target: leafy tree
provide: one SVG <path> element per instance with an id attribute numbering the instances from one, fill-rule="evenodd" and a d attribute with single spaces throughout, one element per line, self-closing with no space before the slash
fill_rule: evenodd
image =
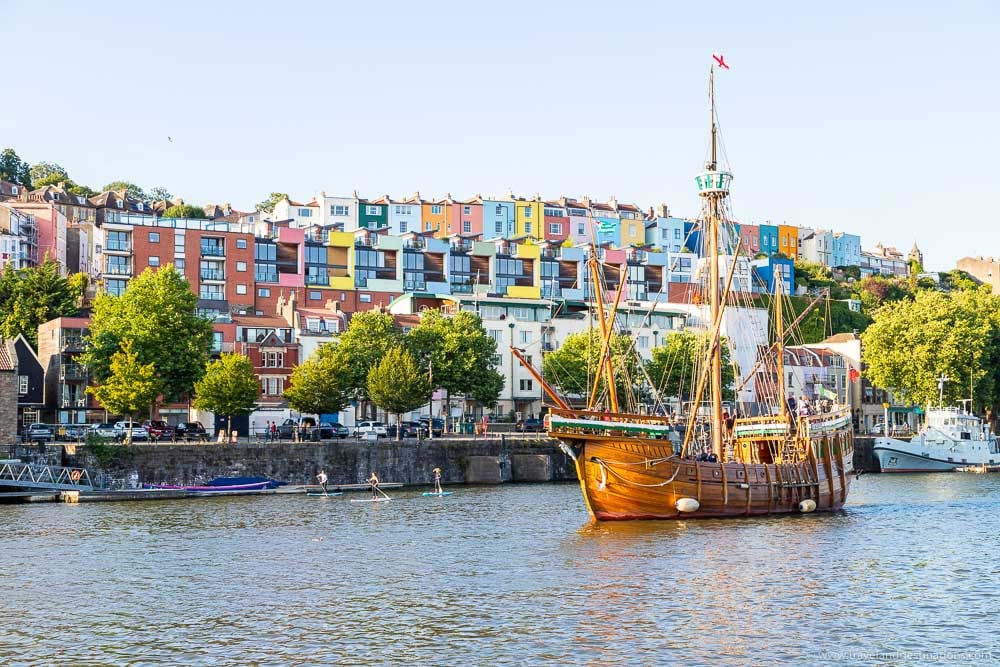
<path id="1" fill-rule="evenodd" d="M 646 362 L 647 373 L 654 385 L 655 392 L 664 397 L 676 397 L 680 400 L 689 400 L 696 383 L 699 369 L 704 368 L 708 344 L 710 339 L 709 335 L 684 331 L 670 334 L 665 337 L 664 344 L 653 349 L 650 360 Z M 724 392 L 732 392 L 734 388 L 735 370 L 731 360 L 730 345 L 724 337 L 721 343 L 722 369 L 722 386 Z"/>
<path id="2" fill-rule="evenodd" d="M 373 310 L 354 314 L 347 329 L 340 335 L 335 344 L 337 353 L 342 354 L 341 381 L 345 391 L 350 398 L 362 403 L 363 411 L 367 411 L 369 398 L 367 391 L 367 380 L 370 369 L 379 363 L 387 351 L 399 345 L 402 341 L 402 333 L 395 327 L 393 315 Z"/>
<path id="3" fill-rule="evenodd" d="M 102 187 L 102 191 L 106 192 L 110 190 L 120 191 L 124 190 L 127 197 L 144 202 L 150 201 L 147 195 L 140 186 L 127 181 L 114 181 Z"/>
<path id="4" fill-rule="evenodd" d="M 30 169 L 28 164 L 20 159 L 16 152 L 10 148 L 5 148 L 0 155 L 0 179 L 19 185 L 25 188 L 31 188 L 31 184 Z"/>
<path id="5" fill-rule="evenodd" d="M 961 270 L 956 269 L 951 271 L 940 273 L 941 281 L 940 288 L 944 291 L 957 291 L 978 290 L 981 284 L 979 281 L 966 272 Z"/>
<path id="6" fill-rule="evenodd" d="M 321 346 L 308 358 L 293 370 L 289 386 L 284 390 L 284 397 L 293 409 L 303 413 L 322 415 L 339 413 L 350 403 L 349 391 L 343 381 L 350 366 L 350 362 L 346 353 L 333 344 L 327 344 Z"/>
<path id="7" fill-rule="evenodd" d="M 912 299 L 914 290 L 906 279 L 877 276 L 868 276 L 855 284 L 855 296 L 862 302 L 865 312 L 872 313 L 886 303 L 907 299 Z"/>
<path id="8" fill-rule="evenodd" d="M 601 350 L 601 336 L 598 330 L 593 330 L 570 334 L 558 349 L 545 355 L 542 367 L 543 378 L 566 395 L 589 397 L 594 378 L 598 372 L 598 362 Z M 633 348 L 633 340 L 624 334 L 614 333 L 611 339 L 610 347 L 615 375 L 615 383 L 620 405 L 627 406 L 627 397 L 636 392 L 635 388 L 643 383 L 640 370 L 638 357 Z M 598 397 L 607 392 L 606 381 L 602 379 Z"/>
<path id="9" fill-rule="evenodd" d="M 939 400 L 937 378 L 942 375 L 950 378 L 944 389 L 944 403 L 953 405 L 959 398 L 967 398 L 971 381 L 975 388 L 974 393 L 977 405 L 987 406 L 995 415 L 1000 393 L 1000 298 L 990 294 L 988 287 L 980 290 L 949 293 L 920 290 L 913 299 L 887 303 L 875 315 L 875 321 L 861 337 L 867 366 L 866 375 L 874 385 L 894 391 L 903 399 L 918 405 L 937 404 Z"/>
<path id="10" fill-rule="evenodd" d="M 30 167 L 29 174 L 34 189 L 45 185 L 57 183 L 61 181 L 70 181 L 69 176 L 66 170 L 61 166 L 55 163 L 40 162 Z"/>
<path id="11" fill-rule="evenodd" d="M 401 345 L 388 350 L 379 363 L 370 369 L 367 380 L 367 390 L 370 397 L 376 404 L 397 417 L 397 439 L 401 439 L 402 431 L 400 427 L 401 414 L 425 404 L 431 389 L 426 372 L 420 368 L 411 352 Z"/>
<path id="12" fill-rule="evenodd" d="M 88 198 L 98 194 L 96 191 L 85 185 L 67 183 L 67 191 L 74 195 L 83 196 Z"/>
<path id="13" fill-rule="evenodd" d="M 212 321 L 197 315 L 197 298 L 186 279 L 169 263 L 158 270 L 148 269 L 131 281 L 122 296 L 101 293 L 95 301 L 87 349 L 82 360 L 99 382 L 109 376 L 111 356 L 120 348 L 121 340 L 132 339 L 140 361 L 154 364 L 160 394 L 170 403 L 190 393 L 195 384 L 204 374 L 213 338 Z"/>
<path id="14" fill-rule="evenodd" d="M 92 394 L 99 403 L 110 412 L 125 415 L 131 423 L 133 413 L 148 408 L 159 393 L 153 363 L 142 364 L 131 339 L 123 339 L 119 350 L 111 356 L 109 372 L 99 385 L 88 387 L 86 391 Z M 126 444 L 131 441 L 131 429 L 127 429 Z"/>
<path id="15" fill-rule="evenodd" d="M 173 197 L 172 193 L 163 186 L 157 186 L 150 189 L 147 194 L 150 201 L 170 201 Z"/>
<path id="16" fill-rule="evenodd" d="M 197 409 L 227 416 L 226 434 L 231 433 L 231 419 L 233 415 L 247 414 L 253 410 L 260 393 L 260 387 L 249 359 L 242 355 L 234 353 L 223 353 L 219 359 L 211 362 L 206 369 L 204 376 L 194 384 L 194 389 L 196 397 L 192 404 Z"/>
<path id="17" fill-rule="evenodd" d="M 75 315 L 78 311 L 78 305 L 88 283 L 85 274 L 77 274 L 69 278 L 63 276 L 59 264 L 53 260 L 47 260 L 38 267 L 29 267 L 16 270 L 8 263 L 0 277 L 0 337 L 13 338 L 22 333 L 37 350 L 37 331 L 39 325 L 57 317 Z"/>
<path id="18" fill-rule="evenodd" d="M 420 324 L 408 333 L 407 344 L 423 368 L 431 375 L 434 388 L 442 388 L 446 393 L 446 414 L 450 414 L 450 402 L 453 395 L 469 395 L 484 406 L 494 406 L 504 385 L 504 377 L 496 371 L 494 361 L 497 349 L 496 341 L 486 332 L 478 315 L 467 311 L 460 311 L 453 316 L 448 316 L 435 309 L 429 309 L 422 314 Z"/>
<path id="19" fill-rule="evenodd" d="M 66 185 L 67 189 L 75 185 L 71 179 L 57 173 L 53 173 L 41 178 L 33 179 L 32 185 L 33 189 L 36 189 L 51 185 L 57 185 L 62 182 Z"/>
<path id="20" fill-rule="evenodd" d="M 168 207 L 163 213 L 163 217 L 168 218 L 187 218 L 204 219 L 206 216 L 204 209 L 196 206 L 182 204 Z"/>
<path id="21" fill-rule="evenodd" d="M 257 204 L 256 210 L 267 213 L 273 213 L 276 204 L 284 199 L 288 199 L 289 197 L 286 193 L 272 192 L 268 198 Z"/>

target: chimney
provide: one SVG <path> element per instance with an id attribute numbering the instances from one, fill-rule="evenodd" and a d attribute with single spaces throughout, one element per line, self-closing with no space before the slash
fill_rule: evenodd
<path id="1" fill-rule="evenodd" d="M 588 208 L 588 210 L 591 206 L 591 201 L 589 197 L 590 196 L 583 196 L 581 200 L 584 208 Z"/>

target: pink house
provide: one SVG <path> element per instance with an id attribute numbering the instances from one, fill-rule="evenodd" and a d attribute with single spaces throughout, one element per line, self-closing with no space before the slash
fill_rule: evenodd
<path id="1" fill-rule="evenodd" d="M 740 241 L 743 250 L 748 256 L 752 258 L 760 252 L 760 226 L 749 224 L 739 224 Z"/>
<path id="2" fill-rule="evenodd" d="M 557 242 L 564 242 L 570 235 L 570 230 L 571 222 L 564 206 L 558 201 L 546 201 L 544 204 L 544 237 L 546 241 Z"/>
<path id="3" fill-rule="evenodd" d="M 448 207 L 449 217 L 449 226 L 450 234 L 455 234 L 463 236 L 481 236 L 483 232 L 483 210 L 481 198 L 477 197 L 463 201 L 452 201 Z"/>
<path id="4" fill-rule="evenodd" d="M 65 272 L 67 249 L 67 225 L 66 216 L 58 210 L 55 204 L 42 201 L 14 202 L 10 202 L 18 210 L 34 215 L 37 228 L 38 262 L 42 262 L 47 258 L 56 259 Z"/>

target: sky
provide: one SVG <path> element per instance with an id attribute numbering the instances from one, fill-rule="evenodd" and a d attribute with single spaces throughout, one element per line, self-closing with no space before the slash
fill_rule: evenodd
<path id="1" fill-rule="evenodd" d="M 226 202 L 246 211 L 276 190 L 306 201 L 316 193 L 437 197 L 499 194 L 615 198 L 647 207 L 665 202 L 676 216 L 696 216 L 700 208 L 693 177 L 703 168 L 708 144 L 707 76 L 712 53 L 722 53 L 732 69 L 716 73 L 716 97 L 724 147 L 733 173 L 732 206 L 736 221 L 784 223 L 860 234 L 865 249 L 880 241 L 907 252 L 916 240 L 929 270 L 950 270 L 963 255 L 1000 255 L 1000 218 L 985 202 L 998 200 L 1000 179 L 987 165 L 1000 150 L 997 122 L 1000 105 L 1000 4 L 994 1 L 916 2 L 614 2 L 356 2 L 81 2 L 0 0 L 0 40 L 8 62 L 0 90 L 0 148 L 13 147 L 24 160 L 57 162 L 77 181 L 96 189 L 116 179 L 166 188 L 189 203 Z"/>

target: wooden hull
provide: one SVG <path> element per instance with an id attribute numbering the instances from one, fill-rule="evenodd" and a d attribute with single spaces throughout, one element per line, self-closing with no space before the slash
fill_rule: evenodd
<path id="1" fill-rule="evenodd" d="M 719 518 L 801 513 L 800 502 L 810 500 L 815 503 L 815 511 L 837 511 L 845 504 L 853 474 L 853 450 L 819 452 L 798 463 L 717 463 L 680 458 L 674 455 L 669 441 L 643 438 L 560 438 L 576 458 L 576 469 L 587 506 L 593 519 L 598 521 L 617 520 Z M 695 499 L 698 508 L 692 511 L 679 511 L 677 501 L 682 499 Z"/>

